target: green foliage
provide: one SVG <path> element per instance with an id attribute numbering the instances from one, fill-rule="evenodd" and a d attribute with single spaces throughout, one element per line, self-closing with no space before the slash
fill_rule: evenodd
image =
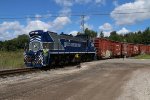
<path id="1" fill-rule="evenodd" d="M 100 37 L 99 35 L 100 38 L 104 38 L 104 34 L 102 30 L 100 33 Z"/>
<path id="2" fill-rule="evenodd" d="M 93 31 L 94 30 L 89 30 L 87 27 L 85 30 L 85 34 L 92 38 L 97 37 L 97 32 Z"/>
<path id="3" fill-rule="evenodd" d="M 2 42 L 1 40 L 0 45 L 1 48 L 0 49 L 2 51 L 14 51 L 22 49 L 24 49 L 24 45 L 26 42 L 27 44 L 29 40 L 29 36 L 24 34 L 23 35 L 19 35 L 17 38 L 10 40 L 9 40 Z"/>
<path id="4" fill-rule="evenodd" d="M 139 55 L 133 58 L 138 59 L 150 59 L 150 55 L 145 54 L 143 55 Z"/>
<path id="5" fill-rule="evenodd" d="M 143 38 L 142 42 L 145 44 L 150 44 L 150 28 L 148 28 L 143 32 L 142 36 Z"/>
<path id="6" fill-rule="evenodd" d="M 130 32 L 126 34 L 122 35 L 124 34 L 117 34 L 117 32 L 115 31 L 111 32 L 109 38 L 111 40 L 123 42 L 133 43 L 138 44 L 146 44 L 146 45 L 150 44 L 150 28 L 146 28 L 142 33 L 141 31 L 135 32 Z"/>
<path id="7" fill-rule="evenodd" d="M 116 33 L 116 31 L 112 31 L 110 34 L 109 39 L 111 40 L 123 42 L 123 36 Z"/>

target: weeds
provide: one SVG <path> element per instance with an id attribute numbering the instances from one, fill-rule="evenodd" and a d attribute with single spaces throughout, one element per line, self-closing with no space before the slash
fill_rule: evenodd
<path id="1" fill-rule="evenodd" d="M 133 58 L 140 59 L 150 59 L 150 55 L 146 54 L 142 54 L 144 55 L 139 55 Z"/>
<path id="2" fill-rule="evenodd" d="M 11 51 L 11 52 L 0 51 L 0 69 L 9 69 L 16 68 L 20 68 L 24 67 L 23 56 L 23 50 L 18 50 L 20 51 L 13 51 L 15 52 Z"/>

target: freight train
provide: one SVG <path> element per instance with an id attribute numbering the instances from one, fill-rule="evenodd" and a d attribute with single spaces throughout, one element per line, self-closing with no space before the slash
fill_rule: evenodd
<path id="1" fill-rule="evenodd" d="M 90 61 L 95 59 L 110 58 L 122 57 L 124 56 L 129 57 L 137 55 L 147 53 L 145 54 L 150 54 L 150 46 L 141 44 L 137 44 L 125 43 L 113 41 L 103 38 L 96 38 L 92 39 L 86 35 L 84 34 L 80 34 L 76 36 L 69 35 L 61 33 L 62 34 L 58 34 L 50 31 L 37 30 L 35 31 L 31 31 L 29 34 L 30 39 L 29 46 L 28 45 L 25 49 L 24 56 L 24 62 L 27 67 L 37 67 L 39 68 L 54 65 L 61 65 L 66 64 L 71 62 L 78 63 L 86 61 Z"/>

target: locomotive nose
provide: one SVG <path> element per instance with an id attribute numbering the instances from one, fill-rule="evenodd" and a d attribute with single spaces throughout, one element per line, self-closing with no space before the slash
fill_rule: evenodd
<path id="1" fill-rule="evenodd" d="M 43 65 L 43 57 L 41 52 L 36 52 L 28 51 L 30 52 L 26 52 L 24 56 L 24 61 L 26 66 L 29 67 L 42 67 Z"/>

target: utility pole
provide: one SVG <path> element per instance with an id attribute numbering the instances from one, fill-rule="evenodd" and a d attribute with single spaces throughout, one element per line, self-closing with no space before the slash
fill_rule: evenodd
<path id="1" fill-rule="evenodd" d="M 81 15 L 81 33 L 84 33 L 85 28 L 84 24 L 85 26 L 85 20 L 84 22 L 85 15 Z"/>

